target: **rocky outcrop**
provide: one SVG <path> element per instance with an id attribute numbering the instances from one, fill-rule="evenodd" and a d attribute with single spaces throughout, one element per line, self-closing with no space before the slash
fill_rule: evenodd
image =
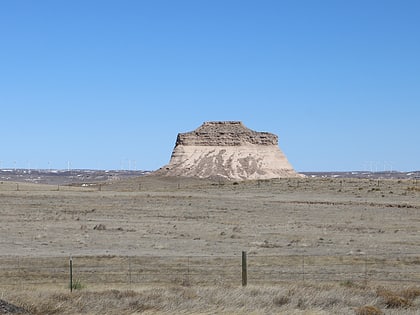
<path id="1" fill-rule="evenodd" d="M 256 132 L 245 127 L 241 122 L 233 121 L 229 121 L 225 122 L 206 122 L 201 126 L 192 132 L 178 134 L 176 145 L 197 146 L 238 146 L 247 144 L 262 145 L 278 145 L 278 137 L 272 133 L 264 132 Z"/>
<path id="2" fill-rule="evenodd" d="M 178 134 L 176 143 L 169 164 L 156 171 L 155 175 L 196 177 L 205 178 L 222 178 L 238 180 L 253 179 L 263 179 L 301 176 L 295 172 L 285 156 L 278 146 L 278 137 L 272 133 L 264 132 L 257 132 L 249 129 L 240 122 L 234 121 L 226 121 L 224 122 L 206 122 L 194 131 Z"/>

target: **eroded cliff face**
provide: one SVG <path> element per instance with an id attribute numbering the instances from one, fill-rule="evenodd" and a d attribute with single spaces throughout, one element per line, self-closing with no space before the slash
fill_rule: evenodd
<path id="1" fill-rule="evenodd" d="M 247 144 L 264 145 L 278 145 L 278 137 L 272 133 L 264 132 L 257 132 L 247 128 L 241 122 L 235 121 L 228 121 L 224 122 L 205 122 L 202 126 L 191 132 L 178 134 L 176 145 L 199 146 L 238 146 Z"/>
<path id="2" fill-rule="evenodd" d="M 278 137 L 272 133 L 264 132 L 257 132 L 249 129 L 240 122 L 234 121 L 224 122 L 207 122 L 192 132 L 178 134 L 177 140 L 169 164 L 156 171 L 155 174 L 166 176 L 180 176 L 206 178 L 222 178 L 235 180 L 258 179 L 263 179 L 302 176 L 295 172 L 285 156 L 278 146 Z"/>

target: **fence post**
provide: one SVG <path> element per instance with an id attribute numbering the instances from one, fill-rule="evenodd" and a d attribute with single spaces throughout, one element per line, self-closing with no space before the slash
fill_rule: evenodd
<path id="1" fill-rule="evenodd" d="M 129 256 L 128 258 L 128 274 L 130 289 L 131 289 L 132 280 L 131 277 L 131 260 Z"/>
<path id="2" fill-rule="evenodd" d="M 242 251 L 242 287 L 247 286 L 247 256 L 246 251 Z"/>
<path id="3" fill-rule="evenodd" d="M 188 256 L 187 261 L 187 282 L 189 286 L 190 284 L 190 256 Z"/>
<path id="4" fill-rule="evenodd" d="M 71 255 L 70 257 L 69 263 L 70 281 L 70 292 L 74 291 L 73 290 L 73 260 Z"/>

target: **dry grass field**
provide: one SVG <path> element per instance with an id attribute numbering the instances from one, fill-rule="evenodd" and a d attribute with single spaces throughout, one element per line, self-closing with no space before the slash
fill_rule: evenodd
<path id="1" fill-rule="evenodd" d="M 0 182 L 0 299 L 25 308 L 32 314 L 335 314 L 420 314 L 420 183 L 410 180 L 321 179 L 312 178 L 240 182 L 228 182 L 144 176 L 136 179 L 80 186 L 55 186 Z M 241 287 L 241 251 L 248 253 L 248 287 Z M 71 255 L 74 263 L 75 290 L 70 293 L 68 287 L 68 263 Z"/>

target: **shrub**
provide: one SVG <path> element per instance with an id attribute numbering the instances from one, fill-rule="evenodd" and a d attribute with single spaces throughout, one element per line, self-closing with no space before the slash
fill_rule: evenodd
<path id="1" fill-rule="evenodd" d="M 81 282 L 80 280 L 75 280 L 71 285 L 71 289 L 74 290 L 80 290 L 84 288 L 85 287 Z"/>

